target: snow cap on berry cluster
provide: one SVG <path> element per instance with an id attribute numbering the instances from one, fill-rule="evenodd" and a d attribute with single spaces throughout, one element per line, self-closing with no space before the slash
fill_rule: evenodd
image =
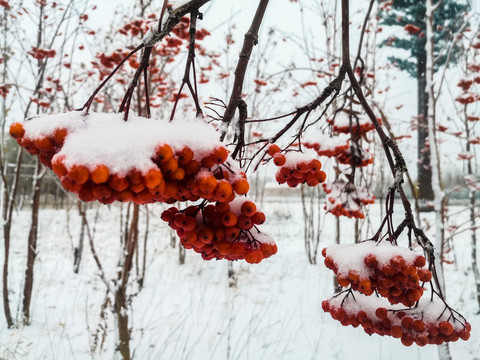
<path id="1" fill-rule="evenodd" d="M 406 264 L 413 264 L 419 254 L 412 250 L 402 247 L 393 245 L 387 241 L 378 242 L 374 241 L 365 241 L 355 244 L 335 244 L 326 248 L 326 256 L 330 256 L 333 260 L 338 270 L 338 274 L 347 275 L 351 269 L 358 272 L 360 276 L 368 278 L 374 271 L 365 265 L 364 261 L 365 257 L 371 254 L 375 255 L 379 267 L 389 265 L 392 258 L 396 256 L 402 256 Z"/>
<path id="2" fill-rule="evenodd" d="M 349 148 L 349 141 L 350 139 L 349 135 L 342 133 L 334 136 L 330 136 L 326 134 L 318 133 L 308 133 L 301 142 L 305 147 L 310 148 L 316 151 L 319 156 L 326 156 L 330 157 L 335 156 Z"/>
<path id="3" fill-rule="evenodd" d="M 108 167 L 112 173 L 126 173 L 134 168 L 144 172 L 156 166 L 151 158 L 155 153 L 155 148 L 160 144 L 165 143 L 170 145 L 174 151 L 179 150 L 186 146 L 190 147 L 194 153 L 194 159 L 200 159 L 214 147 L 222 145 L 215 130 L 209 125 L 197 119 L 193 120 L 180 119 L 174 123 L 131 115 L 128 121 L 123 121 L 123 114 L 107 113 L 92 113 L 85 115 L 78 111 L 67 112 L 67 113 L 39 116 L 23 123 L 25 131 L 25 138 L 33 140 L 40 137 L 51 136 L 56 129 L 63 128 L 67 129 L 68 135 L 62 148 L 56 156 L 65 155 L 65 165 L 82 164 L 93 170 L 97 164 L 102 164 Z"/>

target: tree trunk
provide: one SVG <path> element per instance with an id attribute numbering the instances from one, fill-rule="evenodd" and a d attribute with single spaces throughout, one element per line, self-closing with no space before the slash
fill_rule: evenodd
<path id="1" fill-rule="evenodd" d="M 86 225 L 86 219 L 82 217 L 81 224 L 79 239 L 78 245 L 74 249 L 74 273 L 78 275 L 82 257 L 84 241 Z M 78 205 L 80 213 L 83 211 L 86 212 L 86 206 L 82 201 L 78 201 L 77 205 Z"/>
<path id="2" fill-rule="evenodd" d="M 476 293 L 477 302 L 479 311 L 480 311 L 480 273 L 478 265 L 477 256 L 477 245 L 478 245 L 476 233 L 477 230 L 475 205 L 476 199 L 476 192 L 474 188 L 470 187 L 469 190 L 469 200 L 470 208 L 469 212 L 470 218 L 471 238 L 472 246 L 471 252 L 472 270 L 474 276 Z M 465 103 L 464 108 L 464 114 L 465 116 L 464 121 L 466 137 L 467 140 L 470 139 L 470 129 L 469 122 L 467 116 L 467 106 Z M 468 175 L 472 177 L 474 176 L 472 164 L 472 160 L 467 160 L 467 171 Z M 466 143 L 466 152 L 469 153 L 471 152 L 471 145 L 468 140 Z"/>
<path id="3" fill-rule="evenodd" d="M 124 255 L 123 259 L 122 270 L 119 274 L 118 282 L 115 291 L 115 311 L 117 320 L 118 338 L 118 350 L 124 360 L 128 360 L 131 358 L 130 351 L 130 330 L 128 324 L 128 311 L 127 294 L 126 294 L 128 282 L 133 263 L 138 241 L 139 208 L 139 204 L 134 204 L 132 216 L 130 224 L 124 245 Z"/>
<path id="4" fill-rule="evenodd" d="M 28 238 L 27 263 L 25 274 L 25 280 L 23 296 L 23 308 L 22 308 L 24 324 L 28 325 L 30 322 L 30 308 L 34 277 L 34 266 L 36 255 L 36 250 L 38 230 L 39 207 L 40 203 L 41 187 L 41 179 L 42 165 L 37 159 L 34 177 L 33 186 L 31 221 L 31 225 Z"/>
<path id="5" fill-rule="evenodd" d="M 3 295 L 4 311 L 8 327 L 13 326 L 13 319 L 11 313 L 9 300 L 8 279 L 9 255 L 11 232 L 11 227 L 13 216 L 13 210 L 15 203 L 21 171 L 22 157 L 23 151 L 21 147 L 17 154 L 15 172 L 13 183 L 9 189 L 8 184 L 4 182 L 3 195 L 3 207 L 2 211 L 4 240 L 4 253 L 3 276 Z M 7 174 L 7 170 L 5 168 L 5 174 Z"/>
<path id="6" fill-rule="evenodd" d="M 430 162 L 430 148 L 427 141 L 429 135 L 428 126 L 428 107 L 427 84 L 426 75 L 427 71 L 426 66 L 426 53 L 424 52 L 417 58 L 417 82 L 418 86 L 417 93 L 417 142 L 418 149 L 417 160 L 417 181 L 418 187 L 417 198 L 421 200 L 433 200 L 432 179 L 432 172 Z"/>
<path id="7" fill-rule="evenodd" d="M 435 94 L 434 69 L 434 50 L 433 21 L 435 8 L 432 0 L 426 0 L 426 44 L 425 48 L 427 56 L 426 59 L 426 79 L 428 102 L 428 115 L 427 119 L 428 129 L 428 136 L 431 152 L 432 174 L 433 199 L 435 215 L 435 235 L 433 245 L 434 245 L 435 265 L 437 272 L 439 291 L 440 295 L 445 299 L 446 298 L 443 268 L 444 230 L 444 211 L 445 195 L 441 188 L 441 165 L 438 144 L 435 131 L 436 117 L 436 95 L 438 99 L 438 94 Z M 448 342 L 438 346 L 439 360 L 452 360 Z"/>

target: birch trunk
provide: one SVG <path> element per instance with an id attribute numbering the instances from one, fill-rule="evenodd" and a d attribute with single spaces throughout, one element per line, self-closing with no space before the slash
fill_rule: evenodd
<path id="1" fill-rule="evenodd" d="M 445 298 L 445 282 L 443 274 L 443 266 L 442 261 L 444 226 L 443 206 L 445 195 L 441 188 L 441 169 L 438 144 L 436 140 L 435 124 L 436 116 L 435 108 L 436 102 L 435 93 L 434 70 L 434 44 L 433 19 L 436 8 L 432 0 L 426 0 L 426 77 L 428 112 L 428 137 L 430 148 L 432 175 L 432 184 L 435 219 L 435 233 L 433 242 L 434 246 L 435 264 L 440 287 L 439 291 Z M 451 356 L 448 343 L 438 346 L 439 360 L 451 360 Z"/>

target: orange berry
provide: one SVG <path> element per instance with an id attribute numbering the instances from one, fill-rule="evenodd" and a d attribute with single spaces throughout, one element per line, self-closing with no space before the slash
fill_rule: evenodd
<path id="1" fill-rule="evenodd" d="M 425 257 L 419 255 L 415 258 L 414 263 L 414 265 L 417 267 L 422 267 L 426 265 L 426 261 Z"/>
<path id="2" fill-rule="evenodd" d="M 46 153 L 54 149 L 54 145 L 49 137 L 41 137 L 36 139 L 35 140 L 35 146 L 42 152 Z"/>
<path id="3" fill-rule="evenodd" d="M 142 182 L 142 174 L 139 170 L 135 169 L 132 169 L 127 175 L 127 177 L 126 177 L 130 184 L 138 184 Z"/>
<path id="4" fill-rule="evenodd" d="M 216 164 L 221 164 L 225 162 L 227 160 L 228 156 L 228 150 L 224 147 L 223 146 L 221 147 L 216 148 L 212 155 L 211 155 Z"/>
<path id="5" fill-rule="evenodd" d="M 225 227 L 232 227 L 236 225 L 237 223 L 237 215 L 233 212 L 229 211 L 222 214 L 222 222 Z"/>
<path id="6" fill-rule="evenodd" d="M 195 243 L 198 237 L 197 232 L 193 231 L 185 231 L 184 234 L 183 239 L 187 242 L 191 244 Z"/>
<path id="7" fill-rule="evenodd" d="M 163 173 L 167 173 L 168 172 L 172 173 L 176 171 L 178 168 L 178 161 L 173 157 L 172 157 L 167 160 L 162 162 L 161 167 Z"/>
<path id="8" fill-rule="evenodd" d="M 167 184 L 166 182 L 165 188 L 162 194 L 162 196 L 166 198 L 166 199 L 175 198 L 177 198 L 176 197 L 178 193 L 178 188 L 177 184 L 169 182 Z"/>
<path id="9" fill-rule="evenodd" d="M 424 282 L 428 282 L 431 281 L 432 277 L 432 273 L 429 270 L 421 268 L 417 270 L 417 271 L 420 281 Z"/>
<path id="10" fill-rule="evenodd" d="M 263 253 L 258 249 L 253 249 L 255 250 L 246 251 L 245 256 L 245 261 L 251 264 L 253 264 L 260 263 L 263 258 Z"/>
<path id="11" fill-rule="evenodd" d="M 137 194 L 143 191 L 146 187 L 144 183 L 140 182 L 141 183 L 134 183 L 130 184 L 129 188 L 133 193 Z"/>
<path id="12" fill-rule="evenodd" d="M 222 227 L 216 227 L 214 233 L 214 240 L 216 241 L 220 241 L 225 240 L 226 237 L 224 228 Z"/>
<path id="13" fill-rule="evenodd" d="M 133 195 L 131 191 L 127 189 L 124 190 L 119 192 L 117 192 L 115 193 L 115 197 L 118 201 L 123 202 L 128 202 L 132 200 L 133 199 Z"/>
<path id="14" fill-rule="evenodd" d="M 254 202 L 250 201 L 246 201 L 242 204 L 241 208 L 241 212 L 243 215 L 251 217 L 252 216 L 256 213 L 256 206 Z"/>
<path id="15" fill-rule="evenodd" d="M 199 240 L 206 244 L 208 244 L 212 242 L 214 234 L 212 230 L 208 227 L 204 226 L 198 231 L 197 236 Z"/>
<path id="16" fill-rule="evenodd" d="M 210 171 L 205 173 L 202 173 L 201 176 L 197 176 L 197 180 L 199 188 L 202 192 L 209 194 L 213 192 L 215 189 L 217 185 L 217 180 Z"/>
<path id="17" fill-rule="evenodd" d="M 416 289 L 408 289 L 406 295 L 407 295 L 407 299 L 412 302 L 415 303 L 420 300 L 422 294 Z"/>
<path id="18" fill-rule="evenodd" d="M 335 319 L 339 321 L 341 321 L 345 320 L 346 316 L 346 313 L 344 309 L 342 308 L 336 308 L 332 313 L 332 317 Z"/>
<path id="19" fill-rule="evenodd" d="M 439 330 L 439 332 L 443 335 L 447 336 L 452 334 L 453 332 L 453 327 L 451 323 L 447 321 L 441 321 L 438 326 Z"/>
<path id="20" fill-rule="evenodd" d="M 233 188 L 236 194 L 237 193 L 239 195 L 243 195 L 247 193 L 249 190 L 249 184 L 247 180 L 245 179 L 240 179 L 236 181 L 235 181 L 233 185 Z"/>
<path id="21" fill-rule="evenodd" d="M 74 164 L 68 171 L 68 175 L 71 180 L 77 184 L 81 185 L 87 182 L 90 176 L 89 170 L 83 165 L 78 165 Z"/>
<path id="22" fill-rule="evenodd" d="M 226 227 L 225 230 L 225 235 L 227 239 L 232 240 L 236 239 L 239 235 L 240 234 L 240 230 L 239 228 L 235 226 L 230 226 L 232 227 Z"/>
<path id="23" fill-rule="evenodd" d="M 395 284 L 393 280 L 387 277 L 382 280 L 382 285 L 387 288 L 390 288 L 394 286 Z"/>
<path id="24" fill-rule="evenodd" d="M 429 343 L 429 339 L 427 335 L 417 335 L 414 339 L 415 343 L 420 346 L 424 346 L 428 344 Z"/>
<path id="25" fill-rule="evenodd" d="M 110 172 L 108 167 L 102 164 L 101 165 L 97 165 L 93 171 L 92 170 L 91 178 L 94 183 L 98 184 L 105 183 L 107 182 L 110 175 Z"/>
<path id="26" fill-rule="evenodd" d="M 150 168 L 144 177 L 145 184 L 147 188 L 152 189 L 158 186 L 163 182 L 164 182 L 162 173 L 160 169 L 156 168 Z"/>
<path id="27" fill-rule="evenodd" d="M 297 163 L 295 167 L 296 171 L 298 171 L 300 173 L 304 173 L 308 170 L 309 166 L 307 162 L 302 162 L 304 161 Z"/>
<path id="28" fill-rule="evenodd" d="M 266 219 L 264 212 L 258 211 L 251 217 L 252 222 L 256 225 L 260 225 L 264 223 Z"/>
<path id="29" fill-rule="evenodd" d="M 230 210 L 230 206 L 229 203 L 227 203 L 217 202 L 215 206 L 216 210 L 218 213 L 222 213 Z"/>
<path id="30" fill-rule="evenodd" d="M 395 269 L 400 269 L 405 266 L 405 260 L 402 256 L 398 255 L 393 257 L 390 259 L 390 265 Z"/>
<path id="31" fill-rule="evenodd" d="M 276 244 L 275 246 L 271 244 L 263 243 L 260 246 L 260 250 L 261 250 L 263 254 L 263 258 L 267 258 L 276 253 Z"/>
<path id="32" fill-rule="evenodd" d="M 359 289 L 363 291 L 367 291 L 371 289 L 371 281 L 368 279 L 363 279 L 359 281 Z"/>
<path id="33" fill-rule="evenodd" d="M 60 128 L 55 130 L 53 138 L 56 145 L 58 146 L 62 146 L 68 133 L 67 129 L 63 128 Z"/>
<path id="34" fill-rule="evenodd" d="M 308 166 L 311 171 L 314 172 L 321 170 L 322 164 L 319 160 L 315 159 L 313 159 L 309 162 Z"/>
<path id="35" fill-rule="evenodd" d="M 131 200 L 137 204 L 144 204 L 148 203 L 152 201 L 152 194 L 144 187 L 145 188 L 141 191 L 133 194 L 133 199 Z"/>
<path id="36" fill-rule="evenodd" d="M 36 146 L 34 142 L 35 141 L 29 140 L 31 139 L 22 138 L 21 142 L 21 146 L 25 148 L 31 155 L 38 155 L 40 152 L 38 148 Z"/>
<path id="37" fill-rule="evenodd" d="M 356 284 L 359 282 L 359 275 L 358 271 L 352 270 L 350 270 L 348 274 L 348 279 L 349 279 L 351 283 Z"/>
<path id="38" fill-rule="evenodd" d="M 395 338 L 401 338 L 403 334 L 401 327 L 397 325 L 391 327 L 390 332 L 391 336 Z"/>
<path id="39" fill-rule="evenodd" d="M 98 184 L 93 186 L 92 187 L 92 192 L 93 196 L 97 199 L 105 199 L 109 198 L 112 194 L 112 192 L 111 188 L 104 184 Z"/>
<path id="40" fill-rule="evenodd" d="M 226 241 L 218 241 L 214 243 L 214 245 L 217 250 L 221 255 L 225 255 L 229 254 L 232 246 L 232 244 Z"/>
<path id="41" fill-rule="evenodd" d="M 414 341 L 412 337 L 406 334 L 404 334 L 401 339 L 401 341 L 404 346 L 410 346 L 412 345 Z"/>
<path id="42" fill-rule="evenodd" d="M 12 137 L 16 139 L 20 139 L 24 136 L 25 132 L 24 128 L 22 124 L 17 122 L 13 122 L 15 123 L 12 123 L 9 129 L 9 132 Z"/>
<path id="43" fill-rule="evenodd" d="M 317 171 L 313 174 L 315 174 L 315 178 L 319 183 L 323 183 L 326 179 L 326 173 L 324 171 L 320 170 L 321 171 Z"/>
<path id="44" fill-rule="evenodd" d="M 338 274 L 337 277 L 337 281 L 340 286 L 345 287 L 349 286 L 350 285 L 350 281 L 349 281 L 348 277 L 345 276 L 341 274 Z"/>
<path id="45" fill-rule="evenodd" d="M 52 164 L 52 169 L 56 175 L 60 178 L 67 174 L 67 170 L 65 166 L 63 160 L 65 159 L 62 157 L 57 156 L 53 159 Z"/>
<path id="46" fill-rule="evenodd" d="M 194 154 L 193 150 L 191 149 L 187 146 L 185 146 L 180 152 L 176 154 L 177 159 L 178 163 L 180 166 L 184 166 L 189 163 L 193 160 Z"/>
<path id="47" fill-rule="evenodd" d="M 277 152 L 278 154 L 281 150 L 278 145 L 274 144 L 271 144 L 268 148 L 267 153 L 270 156 L 274 156 Z"/>
<path id="48" fill-rule="evenodd" d="M 178 167 L 175 171 L 170 174 L 170 179 L 178 181 L 183 180 L 185 177 L 185 169 L 181 167 Z"/>
<path id="49" fill-rule="evenodd" d="M 231 185 L 225 180 L 219 180 L 217 184 L 215 190 L 215 194 L 219 201 L 222 201 L 226 199 L 232 194 L 233 190 Z"/>
<path id="50" fill-rule="evenodd" d="M 168 161 L 173 155 L 173 151 L 171 147 L 167 144 L 162 144 L 157 147 L 155 151 L 155 160 L 162 162 Z"/>
<path id="51" fill-rule="evenodd" d="M 113 174 L 109 179 L 108 183 L 111 188 L 118 192 L 121 192 L 125 190 L 129 187 L 129 183 L 126 178 L 117 174 Z"/>
<path id="52" fill-rule="evenodd" d="M 276 153 L 273 158 L 273 161 L 276 166 L 281 166 L 285 164 L 286 163 L 286 159 L 284 155 L 280 153 Z"/>
<path id="53" fill-rule="evenodd" d="M 78 195 L 79 199 L 85 202 L 90 202 L 96 200 L 95 196 L 93 195 L 90 187 L 83 187 L 78 193 Z"/>
<path id="54" fill-rule="evenodd" d="M 411 277 L 411 276 L 415 276 L 417 273 L 417 268 L 413 265 L 408 265 L 404 267 L 401 270 L 404 275 Z"/>
<path id="55" fill-rule="evenodd" d="M 214 158 L 211 156 L 207 156 L 201 160 L 201 165 L 204 167 L 209 169 L 213 167 L 216 163 L 215 158 Z"/>
<path id="56" fill-rule="evenodd" d="M 368 254 L 364 259 L 364 263 L 368 268 L 372 268 L 377 266 L 378 262 L 374 254 Z"/>
<path id="57" fill-rule="evenodd" d="M 381 320 L 387 319 L 388 315 L 386 308 L 380 307 L 375 310 L 375 315 Z"/>
<path id="58" fill-rule="evenodd" d="M 238 217 L 237 224 L 238 227 L 243 230 L 250 230 L 253 226 L 253 224 L 251 218 L 242 214 Z"/>
<path id="59" fill-rule="evenodd" d="M 413 329 L 419 333 L 424 331 L 425 329 L 425 324 L 422 320 L 416 319 L 418 320 L 414 320 L 412 324 L 412 329 Z"/>
<path id="60" fill-rule="evenodd" d="M 200 165 L 197 161 L 193 160 L 186 164 L 185 167 L 184 167 L 186 175 L 192 175 L 197 173 L 200 169 Z"/>
<path id="61" fill-rule="evenodd" d="M 230 255 L 238 257 L 244 256 L 243 255 L 247 249 L 246 247 L 246 243 L 244 242 L 236 242 L 232 244 L 230 252 Z"/>
<path id="62" fill-rule="evenodd" d="M 61 179 L 61 183 L 63 188 L 68 191 L 72 192 L 77 193 L 84 187 L 80 184 L 75 183 L 69 176 L 63 176 Z"/>
<path id="63" fill-rule="evenodd" d="M 390 265 L 384 265 L 381 269 L 383 273 L 387 276 L 392 276 L 396 274 L 396 270 Z"/>

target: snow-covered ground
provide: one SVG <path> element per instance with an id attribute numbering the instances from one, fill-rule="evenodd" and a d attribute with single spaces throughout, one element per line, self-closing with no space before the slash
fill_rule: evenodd
<path id="1" fill-rule="evenodd" d="M 437 359 L 437 347 L 405 347 L 396 339 L 376 335 L 368 336 L 360 328 L 344 327 L 321 310 L 321 302 L 333 293 L 332 272 L 324 267 L 320 254 L 318 266 L 307 263 L 304 247 L 301 202 L 296 198 L 272 199 L 264 202 L 262 209 L 267 214 L 267 222 L 262 228 L 276 239 L 279 250 L 277 254 L 257 265 L 237 262 L 233 265 L 238 277 L 237 287 L 228 287 L 226 261 L 203 261 L 198 254 L 188 251 L 185 265 L 178 265 L 178 249 L 170 247 L 170 231 L 160 219 L 161 206 L 151 206 L 147 269 L 144 287 L 132 300 L 130 319 L 132 330 L 131 348 L 136 359 L 407 359 Z M 98 276 L 98 272 L 86 242 L 79 275 L 73 273 L 73 243 L 77 243 L 80 219 L 74 206 L 70 211 L 46 209 L 41 212 L 32 312 L 32 325 L 7 330 L 2 313 L 0 323 L 0 359 L 115 359 L 115 323 L 111 312 L 103 321 L 99 316 L 105 297 L 105 286 Z M 455 263 L 446 265 L 447 293 L 449 303 L 466 317 L 473 326 L 470 340 L 451 344 L 453 359 L 480 359 L 480 316 L 475 302 L 473 280 L 469 267 L 470 239 L 467 232 L 454 239 Z M 108 276 L 112 277 L 119 257 L 119 211 L 117 206 L 110 207 L 102 206 L 95 227 L 95 245 Z M 14 225 L 11 254 L 10 281 L 12 311 L 17 314 L 20 306 L 30 212 L 21 210 Z M 333 243 L 335 234 L 333 217 L 326 214 L 321 239 L 321 247 Z M 103 348 L 94 353 L 90 351 L 99 324 L 107 328 Z M 342 219 L 342 239 L 346 242 L 353 242 L 353 221 Z M 88 212 L 90 226 L 94 226 L 95 209 Z M 371 212 L 376 213 L 380 209 L 375 205 Z M 404 213 L 398 208 L 398 216 Z M 141 218 L 145 222 L 144 209 Z"/>

